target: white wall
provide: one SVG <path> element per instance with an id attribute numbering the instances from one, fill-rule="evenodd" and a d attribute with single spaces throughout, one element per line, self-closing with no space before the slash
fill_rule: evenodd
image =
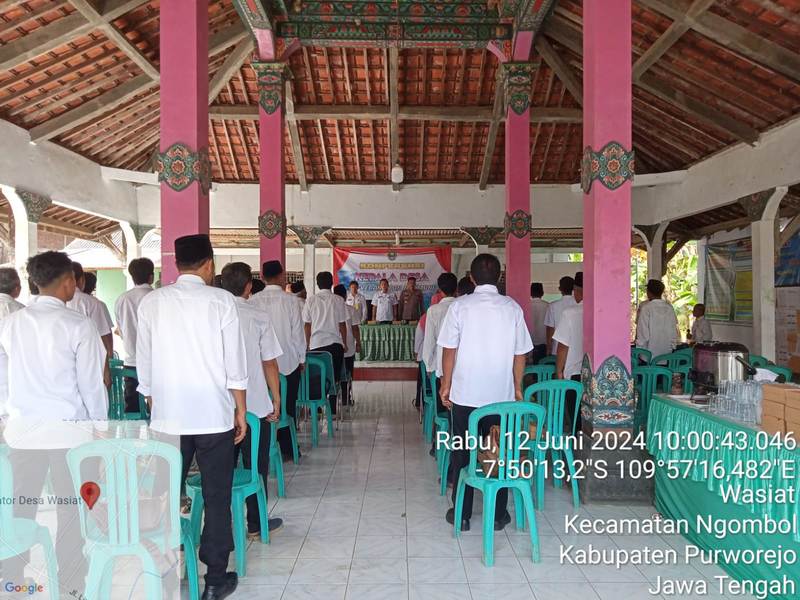
<path id="1" fill-rule="evenodd" d="M 108 218 L 137 222 L 138 215 L 136 194 L 132 184 L 116 181 L 107 181 L 102 178 L 99 165 L 51 142 L 45 142 L 35 145 L 30 143 L 28 131 L 0 119 L 0 183 L 16 189 L 21 189 L 47 197 L 57 203 Z"/>

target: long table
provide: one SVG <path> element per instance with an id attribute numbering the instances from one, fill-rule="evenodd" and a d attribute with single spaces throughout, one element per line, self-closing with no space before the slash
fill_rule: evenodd
<path id="1" fill-rule="evenodd" d="M 759 444 L 772 437 L 759 434 L 760 430 L 710 414 L 692 405 L 656 394 L 650 404 L 647 428 L 647 445 L 656 462 L 655 480 L 656 506 L 666 519 L 687 519 L 690 525 L 687 537 L 691 543 L 704 550 L 776 550 L 781 545 L 783 550 L 792 549 L 800 556 L 800 532 L 767 534 L 738 533 L 719 538 L 712 533 L 696 530 L 697 516 L 729 520 L 761 519 L 765 516 L 776 521 L 787 519 L 800 523 L 800 504 L 754 503 L 724 501 L 722 495 L 725 486 L 736 486 L 755 491 L 794 488 L 796 497 L 800 487 L 800 451 L 774 444 L 760 450 Z M 800 594 L 800 563 L 785 565 L 779 570 L 768 564 L 745 564 L 739 563 L 718 564 L 731 576 L 740 580 L 777 580 L 786 575 L 794 581 Z M 761 470 L 756 478 L 734 473 L 738 464 L 746 465 L 752 460 Z M 795 477 L 790 480 L 784 478 L 785 470 L 774 466 L 794 463 Z M 719 479 L 708 473 L 718 463 L 725 478 Z M 680 476 L 670 475 L 670 465 L 680 466 Z M 770 594 L 769 598 L 782 599 L 797 598 L 791 595 Z M 724 445 L 725 440 L 741 441 L 741 447 Z M 670 448 L 665 440 L 668 435 L 672 436 Z M 700 442 L 704 435 L 707 443 Z"/>
<path id="2" fill-rule="evenodd" d="M 356 355 L 356 360 L 375 362 L 400 361 L 415 361 L 414 342 L 416 325 L 390 324 L 363 324 L 359 326 L 361 341 L 361 352 Z"/>

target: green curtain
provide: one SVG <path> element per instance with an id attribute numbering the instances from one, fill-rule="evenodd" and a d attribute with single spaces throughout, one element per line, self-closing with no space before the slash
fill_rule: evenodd
<path id="1" fill-rule="evenodd" d="M 356 360 L 373 362 L 394 361 L 415 361 L 414 342 L 416 325 L 359 325 L 361 340 L 361 352 L 356 355 Z"/>

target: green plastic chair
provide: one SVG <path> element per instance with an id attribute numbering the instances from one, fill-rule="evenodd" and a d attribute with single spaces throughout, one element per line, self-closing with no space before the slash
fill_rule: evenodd
<path id="1" fill-rule="evenodd" d="M 265 487 L 266 483 L 258 472 L 258 454 L 261 422 L 257 416 L 249 412 L 246 415 L 247 424 L 251 431 L 251 469 L 236 468 L 234 472 L 232 494 L 233 529 L 235 546 L 236 571 L 240 578 L 246 575 L 247 526 L 245 518 L 245 499 L 256 493 L 259 510 L 262 543 L 269 543 L 268 516 Z M 196 543 L 200 542 L 201 525 L 204 502 L 202 491 L 201 475 L 197 474 L 186 481 L 186 493 L 192 500 L 190 516 L 193 537 Z"/>
<path id="2" fill-rule="evenodd" d="M 672 354 L 684 354 L 689 356 L 693 356 L 693 348 L 689 347 L 687 348 L 683 348 L 679 350 L 677 350 Z"/>
<path id="3" fill-rule="evenodd" d="M 272 422 L 271 425 L 270 451 L 269 455 L 270 467 L 270 477 L 277 479 L 279 491 L 278 494 L 280 498 L 285 498 L 285 484 L 283 462 L 280 448 L 277 442 L 277 422 Z"/>
<path id="4" fill-rule="evenodd" d="M 89 563 L 85 597 L 92 600 L 110 598 L 114 566 L 117 557 L 135 555 L 142 561 L 142 571 L 159 574 L 160 570 L 142 541 L 147 538 L 164 554 L 168 548 L 178 551 L 181 541 L 181 518 L 179 512 L 180 485 L 182 457 L 178 448 L 153 440 L 130 438 L 98 440 L 80 445 L 68 451 L 67 458 L 76 496 L 80 496 L 80 489 L 84 482 L 81 472 L 83 460 L 98 458 L 104 464 L 106 481 L 101 487 L 100 503 L 104 501 L 107 512 L 107 531 L 103 531 L 89 515 L 89 508 L 84 504 L 79 512 L 82 534 L 87 542 L 85 550 Z M 151 460 L 155 457 L 164 458 L 169 468 L 169 505 L 159 527 L 151 531 L 140 531 L 139 507 L 138 496 L 144 480 L 138 476 L 137 464 L 144 458 Z M 144 577 L 147 599 L 158 600 L 162 598 L 161 577 Z M 99 509 L 97 504 L 92 510 Z"/>
<path id="5" fill-rule="evenodd" d="M 536 379 L 535 383 L 539 383 L 545 381 L 549 381 L 555 378 L 556 372 L 556 367 L 552 364 L 547 364 L 545 365 L 541 364 L 534 366 L 526 366 L 524 370 L 523 378 L 528 375 L 533 375 Z"/>
<path id="6" fill-rule="evenodd" d="M 432 388 L 431 383 L 427 375 L 427 370 L 424 361 L 420 361 L 420 366 L 422 381 L 422 387 L 423 433 L 426 437 L 428 443 L 432 443 L 433 439 L 433 432 L 436 414 L 436 395 L 435 388 Z"/>
<path id="7" fill-rule="evenodd" d="M 327 353 L 309 352 L 306 356 L 306 368 L 301 377 L 300 397 L 296 406 L 307 406 L 311 415 L 312 433 L 312 444 L 315 448 L 319 442 L 319 435 L 317 409 L 324 408 L 327 416 L 329 437 L 334 437 L 332 413 L 328 395 L 333 395 L 336 391 L 333 375 L 332 357 Z M 310 379 L 312 375 L 321 378 L 321 398 L 310 398 Z"/>
<path id="8" fill-rule="evenodd" d="M 766 366 L 770 363 L 767 358 L 759 355 L 749 355 L 749 361 L 752 367 L 761 367 Z"/>
<path id="9" fill-rule="evenodd" d="M 112 384 L 108 391 L 108 398 L 109 402 L 108 417 L 109 420 L 139 420 L 150 421 L 150 416 L 145 398 L 142 394 L 139 394 L 139 411 L 132 413 L 125 413 L 125 378 L 135 378 L 137 374 L 135 370 L 115 368 L 111 370 Z"/>
<path id="10" fill-rule="evenodd" d="M 689 379 L 689 373 L 691 369 L 691 365 L 685 364 L 687 365 L 681 365 L 671 368 L 672 373 L 680 373 L 684 375 L 684 385 L 683 390 L 684 394 L 692 394 L 694 390 L 694 385 Z"/>
<path id="11" fill-rule="evenodd" d="M 543 358 L 539 360 L 539 362 L 537 366 L 546 365 L 556 365 L 556 356 L 551 355 Z"/>
<path id="12" fill-rule="evenodd" d="M 185 577 L 188 581 L 189 587 L 190 600 L 200 600 L 199 577 L 198 569 L 197 550 L 191 530 L 191 524 L 189 519 L 181 518 L 181 543 L 184 549 L 185 565 Z"/>
<path id="13" fill-rule="evenodd" d="M 289 428 L 293 452 L 293 462 L 299 465 L 299 454 L 295 421 L 291 419 L 285 410 L 287 397 L 287 384 L 286 377 L 281 374 L 280 377 L 281 399 L 281 413 L 277 423 L 276 430 L 288 427 Z M 272 398 L 271 391 L 270 398 Z"/>
<path id="14" fill-rule="evenodd" d="M 49 530 L 32 519 L 13 518 L 13 504 L 0 503 L 0 562 L 25 553 L 40 544 L 44 551 L 48 579 L 49 595 L 50 600 L 59 600 L 58 568 L 52 540 Z M 13 474 L 11 465 L 5 454 L 4 447 L 0 447 L 0 489 L 9 492 L 13 489 Z"/>
<path id="15" fill-rule="evenodd" d="M 447 474 L 449 467 L 451 451 L 449 443 L 449 439 L 443 443 L 439 443 L 437 438 L 435 457 L 437 461 L 441 484 L 440 495 L 446 495 Z M 434 424 L 437 432 L 442 431 L 450 432 L 450 414 L 448 410 L 444 412 L 437 414 L 434 420 Z M 431 372 L 430 377 L 430 384 L 434 399 L 436 398 L 437 388 L 437 378 L 435 372 Z"/>
<path id="16" fill-rule="evenodd" d="M 786 382 L 790 382 L 792 377 L 793 373 L 789 368 L 775 365 L 762 365 L 757 368 L 768 370 L 779 375 L 783 375 Z"/>
<path id="17" fill-rule="evenodd" d="M 667 394 L 670 392 L 672 383 L 672 371 L 663 367 L 651 366 L 633 368 L 633 372 L 635 387 L 639 392 L 639 399 L 634 418 L 634 431 L 638 432 L 641 425 L 646 423 L 650 401 L 655 393 L 662 393 Z"/>
<path id="18" fill-rule="evenodd" d="M 551 380 L 529 386 L 524 393 L 524 402 L 531 403 L 535 394 L 538 399 L 538 404 L 546 410 L 545 428 L 549 434 L 536 446 L 536 464 L 543 465 L 549 451 L 554 466 L 561 457 L 561 452 L 565 454 L 564 462 L 570 476 L 574 507 L 579 508 L 579 493 L 575 470 L 572 448 L 583 387 L 580 383 L 569 380 Z M 572 424 L 568 431 L 564 432 L 565 403 L 566 391 L 575 390 L 577 401 Z M 536 507 L 540 510 L 544 510 L 544 495 L 545 469 L 537 469 L 536 486 Z M 556 487 L 562 487 L 562 478 L 558 476 L 554 467 L 554 483 Z"/>
<path id="19" fill-rule="evenodd" d="M 670 369 L 676 366 L 691 364 L 691 357 L 684 354 L 673 353 L 658 356 L 653 358 L 650 362 L 650 366 L 654 366 L 665 367 Z M 665 363 L 667 364 L 660 364 Z"/>
<path id="20" fill-rule="evenodd" d="M 494 563 L 494 520 L 497 491 L 503 488 L 512 488 L 514 496 L 517 530 L 524 531 L 526 517 L 529 525 L 532 548 L 532 562 L 539 562 L 539 548 L 532 490 L 534 469 L 522 468 L 525 464 L 532 466 L 523 453 L 534 444 L 538 445 L 540 439 L 527 441 L 521 433 L 528 430 L 524 423 L 532 418 L 536 420 L 539 439 L 545 419 L 545 409 L 535 403 L 503 402 L 488 405 L 474 410 L 469 419 L 468 432 L 478 432 L 478 422 L 488 415 L 500 415 L 500 429 L 498 462 L 495 472 L 498 477 L 487 477 L 480 468 L 477 458 L 477 448 L 470 450 L 470 464 L 461 470 L 457 484 L 455 507 L 455 535 L 460 537 L 464 494 L 467 484 L 482 491 L 483 499 L 483 564 L 490 568 Z M 509 466 L 520 467 L 518 473 L 509 474 Z"/>
<path id="21" fill-rule="evenodd" d="M 116 358 L 112 358 L 110 359 L 109 360 L 109 368 L 112 369 L 123 368 L 124 364 L 124 361 L 120 359 Z"/>
<path id="22" fill-rule="evenodd" d="M 631 348 L 631 363 L 634 367 L 640 365 L 640 357 L 645 357 L 645 364 L 650 364 L 650 359 L 652 358 L 652 354 L 649 350 L 638 348 Z"/>

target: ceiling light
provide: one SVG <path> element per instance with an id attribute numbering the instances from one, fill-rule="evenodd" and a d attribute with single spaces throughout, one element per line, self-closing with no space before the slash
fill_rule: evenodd
<path id="1" fill-rule="evenodd" d="M 391 179 L 392 183 L 396 183 L 398 184 L 403 182 L 404 176 L 404 172 L 402 167 L 398 163 L 391 169 Z"/>

